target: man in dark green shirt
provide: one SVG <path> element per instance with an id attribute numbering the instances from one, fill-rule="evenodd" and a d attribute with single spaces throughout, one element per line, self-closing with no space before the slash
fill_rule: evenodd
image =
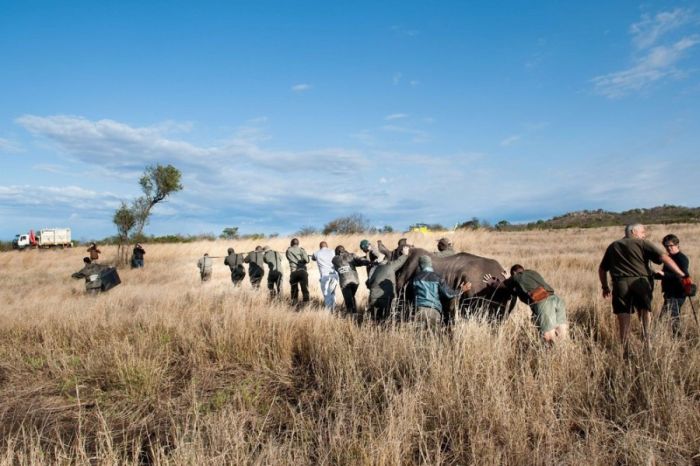
<path id="1" fill-rule="evenodd" d="M 690 279 L 662 249 L 646 239 L 646 231 L 643 224 L 631 224 L 626 226 L 624 238 L 615 241 L 608 246 L 599 267 L 599 277 L 604 298 L 612 298 L 613 313 L 617 316 L 619 328 L 619 334 L 625 355 L 627 354 L 631 316 L 635 311 L 639 313 L 645 343 L 649 345 L 649 330 L 652 296 L 652 277 L 653 273 L 650 267 L 650 262 L 666 265 L 671 272 L 681 278 L 684 284 L 690 283 Z M 612 276 L 612 290 L 608 285 L 607 274 Z"/>
<path id="2" fill-rule="evenodd" d="M 538 328 L 544 341 L 550 344 L 567 337 L 568 329 L 565 302 L 555 294 L 554 290 L 537 271 L 525 269 L 521 264 L 516 264 L 511 267 L 511 277 L 503 281 L 489 275 L 484 275 L 484 282 L 489 286 L 505 288 L 531 308 L 533 321 Z"/>

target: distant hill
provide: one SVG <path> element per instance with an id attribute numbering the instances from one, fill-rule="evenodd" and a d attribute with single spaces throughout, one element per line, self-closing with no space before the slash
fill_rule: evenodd
<path id="1" fill-rule="evenodd" d="M 696 223 L 700 223 L 700 207 L 688 207 L 669 205 L 657 206 L 659 207 L 633 209 L 617 213 L 600 209 L 596 210 L 587 210 L 572 212 L 546 220 L 540 220 L 523 225 L 505 225 L 501 222 L 495 226 L 516 229 L 524 228 L 529 229 L 588 228 L 624 225 L 637 222 L 647 224 Z"/>

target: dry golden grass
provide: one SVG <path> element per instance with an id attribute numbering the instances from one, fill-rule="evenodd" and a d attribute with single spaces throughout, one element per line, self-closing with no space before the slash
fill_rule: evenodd
<path id="1" fill-rule="evenodd" d="M 461 232 L 451 236 L 457 249 L 496 258 L 506 267 L 517 261 L 541 272 L 567 302 L 573 340 L 552 350 L 544 349 L 529 321 L 529 310 L 521 304 L 503 325 L 496 327 L 474 320 L 459 323 L 452 335 L 426 336 L 409 325 L 388 329 L 359 327 L 316 308 L 296 313 L 283 302 L 268 303 L 265 292 L 231 288 L 228 271 L 219 258 L 212 282 L 201 285 L 195 263 L 200 254 L 224 255 L 228 242 L 146 246 L 146 270 L 121 270 L 123 284 L 108 293 L 94 298 L 83 296 L 83 283 L 69 277 L 81 264 L 82 250 L 9 252 L 0 254 L 0 464 L 92 463 L 227 464 L 700 464 L 700 349 L 698 330 L 686 306 L 683 317 L 683 337 L 672 340 L 667 322 L 656 321 L 652 352 L 645 357 L 639 341 L 639 324 L 635 319 L 632 359 L 622 362 L 611 306 L 600 297 L 596 271 L 606 245 L 621 236 L 620 228 L 547 232 Z M 658 242 L 668 231 L 678 234 L 697 278 L 700 249 L 695 241 L 700 226 L 651 226 L 650 239 Z M 438 236 L 413 234 L 408 241 L 432 250 Z M 339 243 L 354 251 L 361 237 L 330 237 L 331 248 Z M 314 266 L 310 277 L 312 296 L 321 300 Z M 321 237 L 303 238 L 302 245 L 312 253 Z M 272 247 L 284 251 L 289 239 L 265 240 Z M 253 242 L 232 243 L 240 251 L 253 249 Z M 400 234 L 383 236 L 386 245 L 393 247 Z M 113 248 L 103 247 L 107 261 L 116 253 Z M 368 293 L 361 288 L 361 303 Z"/>

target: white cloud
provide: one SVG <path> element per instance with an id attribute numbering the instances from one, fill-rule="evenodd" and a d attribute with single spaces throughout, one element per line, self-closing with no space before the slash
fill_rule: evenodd
<path id="1" fill-rule="evenodd" d="M 388 121 L 389 121 L 407 118 L 410 115 L 403 113 L 394 113 L 388 115 L 383 118 Z"/>
<path id="2" fill-rule="evenodd" d="M 313 87 L 310 84 L 302 83 L 298 84 L 296 84 L 291 87 L 292 92 L 301 93 L 308 91 Z"/>
<path id="3" fill-rule="evenodd" d="M 0 138 L 0 152 L 16 153 L 22 151 L 21 146 L 17 143 L 4 138 Z"/>
<path id="4" fill-rule="evenodd" d="M 505 138 L 498 144 L 503 147 L 509 147 L 513 145 L 518 141 L 520 140 L 522 136 L 518 134 L 516 134 Z"/>
<path id="5" fill-rule="evenodd" d="M 404 75 L 400 72 L 395 72 L 392 78 L 392 82 L 394 85 L 398 85 L 400 82 L 403 76 Z"/>
<path id="6" fill-rule="evenodd" d="M 671 11 L 661 12 L 653 16 L 647 14 L 643 15 L 640 21 L 630 26 L 631 41 L 637 51 L 637 57 L 633 60 L 633 64 L 628 68 L 595 77 L 591 80 L 597 93 L 609 98 L 619 98 L 634 92 L 643 90 L 654 83 L 670 78 L 679 78 L 685 76 L 685 71 L 678 67 L 679 63 L 700 40 L 698 34 L 689 34 L 687 30 L 684 35 L 679 35 L 682 27 L 691 24 L 697 25 L 697 21 L 694 15 L 690 10 L 678 8 Z M 669 34 L 676 30 L 679 34 Z"/>
<path id="7" fill-rule="evenodd" d="M 657 46 L 650 49 L 635 65 L 628 69 L 596 77 L 592 80 L 598 93 L 610 98 L 616 98 L 624 96 L 632 92 L 641 90 L 655 82 L 668 77 L 678 77 L 683 76 L 683 72 L 675 66 L 691 48 L 700 42 L 697 35 L 684 38 L 669 46 Z"/>
<path id="8" fill-rule="evenodd" d="M 630 26 L 630 32 L 633 37 L 633 42 L 638 48 L 642 49 L 650 47 L 666 34 L 683 26 L 695 20 L 694 16 L 691 11 L 687 9 L 678 8 L 672 11 L 661 12 L 653 16 L 644 14 L 639 22 L 635 23 Z"/>
<path id="9" fill-rule="evenodd" d="M 415 87 L 419 85 L 420 83 L 420 81 L 416 80 L 412 80 L 408 83 L 413 87 Z"/>
<path id="10" fill-rule="evenodd" d="M 61 209 L 75 209 L 91 211 L 101 211 L 107 209 L 116 209 L 120 202 L 120 197 L 110 192 L 99 192 L 76 186 L 45 186 L 12 185 L 8 186 L 0 186 L 0 205 L 7 205 L 19 206 L 23 208 L 38 209 L 43 211 Z"/>

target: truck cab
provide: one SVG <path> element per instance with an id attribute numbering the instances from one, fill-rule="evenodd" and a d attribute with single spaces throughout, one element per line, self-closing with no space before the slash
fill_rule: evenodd
<path id="1" fill-rule="evenodd" d="M 23 249 L 30 246 L 29 234 L 17 234 L 14 239 L 12 243 L 13 243 L 13 248 L 16 249 Z"/>

